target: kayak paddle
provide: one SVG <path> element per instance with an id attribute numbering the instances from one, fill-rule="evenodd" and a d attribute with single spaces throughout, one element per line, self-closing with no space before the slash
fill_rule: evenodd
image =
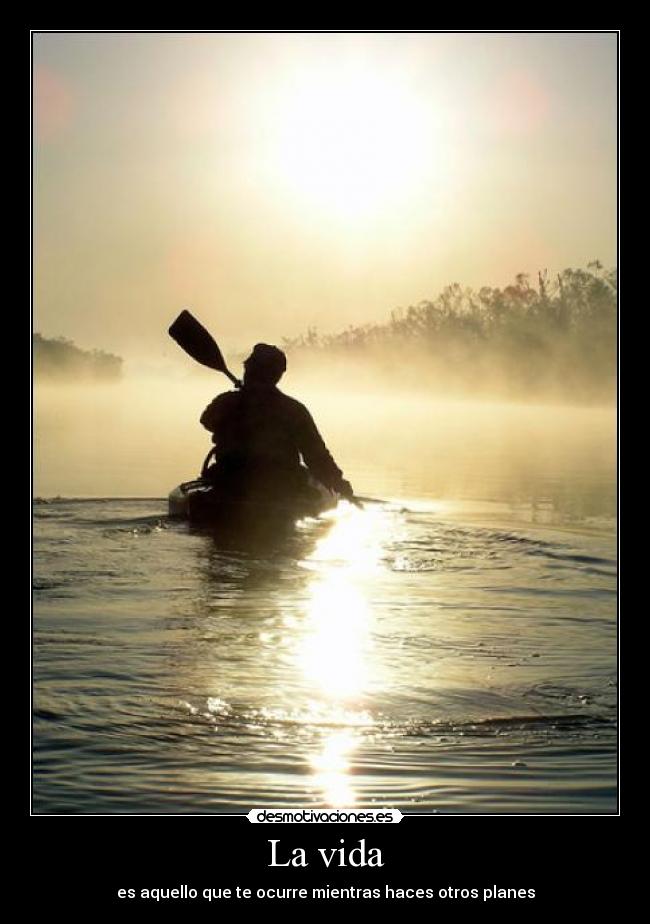
<path id="1" fill-rule="evenodd" d="M 212 336 L 188 310 L 183 310 L 169 328 L 169 334 L 184 351 L 194 359 L 203 365 L 225 374 L 237 388 L 241 388 L 241 381 L 234 376 L 228 369 L 222 354 L 216 342 Z"/>

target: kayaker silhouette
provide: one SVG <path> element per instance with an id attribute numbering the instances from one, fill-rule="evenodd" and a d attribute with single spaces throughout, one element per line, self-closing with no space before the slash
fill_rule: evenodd
<path id="1" fill-rule="evenodd" d="M 210 431 L 215 445 L 204 465 L 203 476 L 230 498 L 257 495 L 271 496 L 276 499 L 293 496 L 310 491 L 310 475 L 327 488 L 348 499 L 353 499 L 353 490 L 327 448 L 308 409 L 300 402 L 280 391 L 277 385 L 287 367 L 286 355 L 275 346 L 259 342 L 244 363 L 245 372 L 240 389 L 220 394 L 206 408 L 200 418 L 201 424 Z"/>

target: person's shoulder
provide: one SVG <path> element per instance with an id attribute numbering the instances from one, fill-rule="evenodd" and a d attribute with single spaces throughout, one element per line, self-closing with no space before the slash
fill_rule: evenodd
<path id="1" fill-rule="evenodd" d="M 284 405 L 295 413 L 302 415 L 309 414 L 307 407 L 300 401 L 288 395 L 276 388 L 276 393 Z"/>
<path id="2" fill-rule="evenodd" d="M 218 394 L 209 404 L 203 413 L 211 415 L 218 414 L 229 413 L 237 408 L 240 400 L 238 393 L 233 391 Z"/>
<path id="3" fill-rule="evenodd" d="M 240 393 L 234 389 L 230 391 L 221 393 L 213 399 L 213 403 L 226 404 L 230 403 L 239 399 Z"/>

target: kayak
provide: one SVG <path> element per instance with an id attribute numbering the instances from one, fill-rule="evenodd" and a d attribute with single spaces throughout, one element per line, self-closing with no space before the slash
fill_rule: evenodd
<path id="1" fill-rule="evenodd" d="M 236 500 L 227 498 L 207 479 L 199 478 L 194 480 L 182 483 L 171 491 L 168 498 L 168 510 L 170 518 L 188 519 L 190 523 L 216 527 L 247 526 L 258 524 L 275 525 L 287 524 L 308 517 L 316 517 L 328 510 L 334 509 L 338 502 L 338 495 L 313 479 L 309 479 L 309 490 L 290 498 L 275 500 L 270 496 L 253 500 Z"/>

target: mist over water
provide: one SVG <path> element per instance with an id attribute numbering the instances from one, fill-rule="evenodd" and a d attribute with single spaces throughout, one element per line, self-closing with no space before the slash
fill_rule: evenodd
<path id="1" fill-rule="evenodd" d="M 616 414 L 613 408 L 583 407 L 450 399 L 421 390 L 378 389 L 377 383 L 324 383 L 287 374 L 282 390 L 307 404 L 329 448 L 359 494 L 499 502 L 555 510 L 558 518 L 614 516 Z M 97 497 L 105 496 L 164 497 L 179 482 L 196 476 L 211 445 L 210 436 L 199 424 L 199 415 L 215 394 L 228 389 L 225 378 L 210 375 L 186 376 L 136 376 L 111 385 L 37 385 L 35 397 L 35 492 L 36 496 Z"/>

